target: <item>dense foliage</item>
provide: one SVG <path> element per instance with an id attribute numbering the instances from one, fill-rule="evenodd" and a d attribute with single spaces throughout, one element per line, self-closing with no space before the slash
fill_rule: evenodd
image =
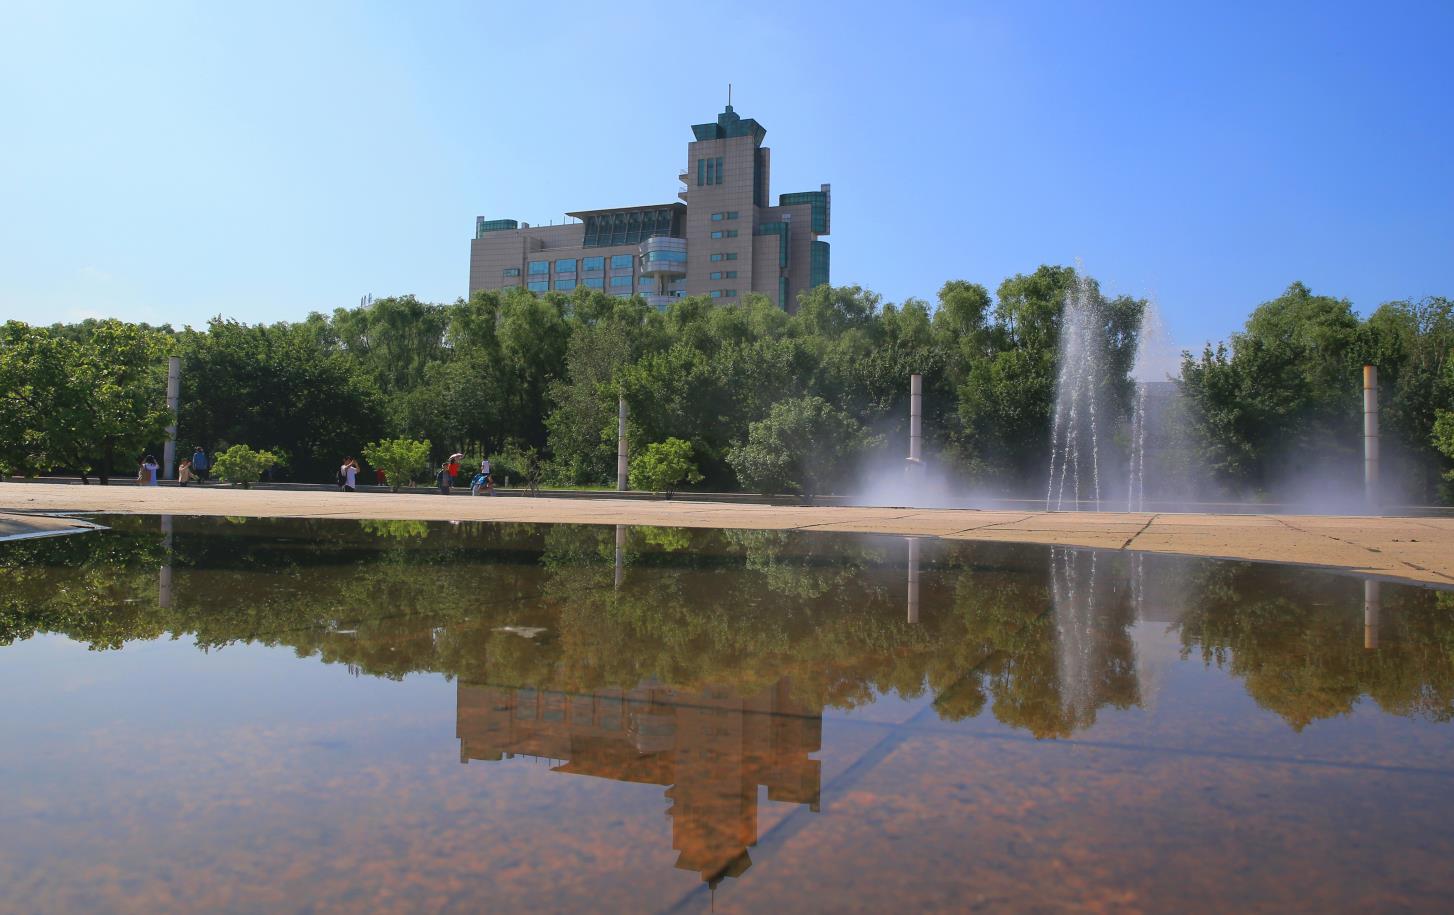
<path id="1" fill-rule="evenodd" d="M 924 374 L 924 452 L 952 479 L 986 494 L 1033 495 L 1045 484 L 1064 301 L 1078 278 L 1071 267 L 1046 266 L 1005 280 L 995 291 L 959 279 L 943 285 L 934 304 L 914 299 L 894 305 L 859 287 L 819 287 L 803 295 L 791 315 L 754 295 L 734 301 L 682 298 L 665 311 L 583 287 L 571 293 L 484 292 L 446 306 L 404 296 L 289 323 L 250 325 L 216 319 L 204 330 L 157 329 L 107 322 L 39 329 L 11 322 L 0 336 L 0 472 L 129 472 L 140 452 L 161 450 L 165 354 L 182 358 L 181 451 L 245 444 L 277 454 L 276 478 L 328 483 L 342 458 L 384 438 L 432 442 L 423 464 L 433 466 L 451 452 L 497 457 L 497 478 L 540 484 L 605 485 L 614 481 L 618 397 L 629 404 L 629 441 L 642 444 L 677 439 L 688 444 L 704 489 L 761 488 L 803 493 L 841 491 L 903 466 L 909 374 Z M 1241 333 L 1184 361 L 1176 419 L 1182 433 L 1159 445 L 1158 459 L 1189 481 L 1184 495 L 1258 497 L 1275 494 L 1291 473 L 1317 464 L 1318 478 L 1356 482 L 1359 465 L 1360 367 L 1366 360 L 1380 367 L 1386 477 L 1400 481 L 1409 500 L 1432 500 L 1454 457 L 1434 432 L 1440 412 L 1454 412 L 1454 306 L 1446 299 L 1388 303 L 1361 321 L 1349 303 L 1296 285 L 1256 310 Z M 1131 375 L 1145 302 L 1103 294 L 1089 282 L 1106 356 L 1101 390 L 1109 447 L 1124 452 L 1135 391 Z"/>

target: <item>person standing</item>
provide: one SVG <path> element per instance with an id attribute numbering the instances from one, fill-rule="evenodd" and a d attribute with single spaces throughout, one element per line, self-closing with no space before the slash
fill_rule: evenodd
<path id="1" fill-rule="evenodd" d="M 491 461 L 487 458 L 483 458 L 480 465 L 480 472 L 487 477 L 489 477 L 491 473 Z"/>
<path id="2" fill-rule="evenodd" d="M 450 464 L 447 462 L 440 465 L 436 478 L 439 492 L 444 495 L 449 495 L 452 482 L 452 477 L 450 473 Z"/>
<path id="3" fill-rule="evenodd" d="M 178 470 L 178 484 L 183 487 L 187 486 L 192 479 L 191 463 L 190 459 L 183 459 L 180 464 Z"/>
<path id="4" fill-rule="evenodd" d="M 144 459 L 142 465 L 143 485 L 155 486 L 158 485 L 157 475 L 158 469 L 158 464 L 154 456 L 148 454 Z"/>
<path id="5" fill-rule="evenodd" d="M 356 480 L 359 467 L 355 459 L 351 457 L 346 457 L 339 471 L 340 487 L 342 491 L 351 492 L 356 492 Z"/>
<path id="6" fill-rule="evenodd" d="M 200 482 L 205 481 L 207 477 L 210 466 L 210 461 L 200 445 L 194 446 L 194 451 L 190 461 L 191 470 L 194 477 Z"/>

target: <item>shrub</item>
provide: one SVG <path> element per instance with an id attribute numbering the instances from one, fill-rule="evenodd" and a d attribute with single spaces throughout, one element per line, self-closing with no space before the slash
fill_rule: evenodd
<path id="1" fill-rule="evenodd" d="M 278 456 L 269 451 L 253 449 L 239 443 L 214 456 L 212 471 L 219 478 L 231 484 L 239 485 L 243 488 L 249 488 L 250 484 L 259 480 L 264 471 L 280 462 Z"/>
<path id="2" fill-rule="evenodd" d="M 789 492 L 799 493 L 809 500 L 832 484 L 863 451 L 879 443 L 882 439 L 868 434 L 861 424 L 820 397 L 813 396 L 782 401 L 774 405 L 766 418 L 750 424 L 747 443 L 729 448 L 727 461 L 744 485 L 766 494 Z"/>
<path id="3" fill-rule="evenodd" d="M 362 451 L 365 460 L 373 467 L 384 471 L 387 482 L 393 492 L 398 492 L 402 486 L 415 480 L 428 470 L 431 444 L 428 440 L 420 441 L 401 438 L 397 439 L 384 439 L 367 445 Z"/>
<path id="4" fill-rule="evenodd" d="M 545 464 L 537 448 L 512 442 L 507 444 L 500 452 L 492 457 L 492 474 L 496 477 L 497 481 L 501 479 L 501 473 L 518 480 L 534 495 L 538 492 L 545 470 Z"/>
<path id="5" fill-rule="evenodd" d="M 703 479 L 694 462 L 692 444 L 672 436 L 663 442 L 649 444 L 631 460 L 629 480 L 632 489 L 664 493 L 666 498 L 670 498 L 677 486 L 684 482 L 697 483 Z"/>

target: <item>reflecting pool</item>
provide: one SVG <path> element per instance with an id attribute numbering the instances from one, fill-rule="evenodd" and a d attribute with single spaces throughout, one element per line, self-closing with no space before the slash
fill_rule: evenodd
<path id="1" fill-rule="evenodd" d="M 1333 911 L 1454 908 L 1454 593 L 1297 568 L 1014 545 L 805 533 L 490 524 L 110 517 L 108 532 L 0 545 L 0 907 L 6 911 L 665 911 L 1052 909 Z"/>

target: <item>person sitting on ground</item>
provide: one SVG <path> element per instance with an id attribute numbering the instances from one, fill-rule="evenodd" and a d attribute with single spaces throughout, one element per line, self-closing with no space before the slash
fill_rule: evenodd
<path id="1" fill-rule="evenodd" d="M 183 459 L 180 464 L 178 470 L 178 481 L 179 485 L 184 487 L 188 485 L 192 478 L 191 459 Z"/>
<path id="2" fill-rule="evenodd" d="M 471 480 L 471 496 L 478 496 L 482 487 L 485 485 L 487 478 L 484 473 L 477 473 Z"/>

